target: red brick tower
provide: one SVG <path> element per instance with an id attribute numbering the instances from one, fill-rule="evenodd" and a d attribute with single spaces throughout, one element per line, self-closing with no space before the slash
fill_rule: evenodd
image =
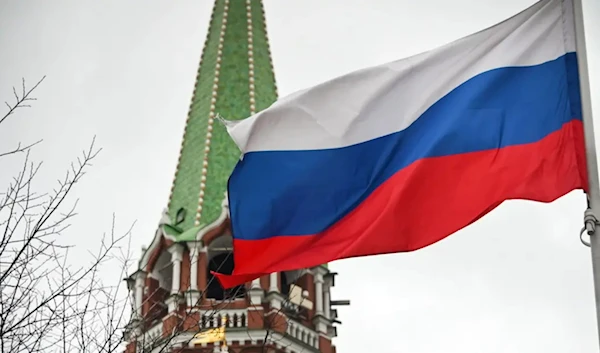
<path id="1" fill-rule="evenodd" d="M 214 124 L 217 113 L 229 119 L 242 119 L 267 107 L 278 98 L 267 34 L 262 0 L 216 0 L 214 6 L 195 85 L 168 207 L 165 211 L 150 246 L 143 251 L 138 270 L 127 279 L 134 306 L 132 319 L 127 331 L 127 352 L 287 352 L 336 352 L 331 340 L 336 336 L 336 310 L 331 306 L 349 304 L 330 300 L 335 275 L 325 265 L 309 269 L 271 274 L 231 290 L 224 290 L 209 271 L 229 272 L 233 270 L 232 240 L 227 199 L 225 195 L 227 179 L 240 154 L 221 124 Z M 194 343 L 193 336 L 200 331 L 220 327 L 224 322 L 227 347 L 222 347 L 220 343 Z"/>

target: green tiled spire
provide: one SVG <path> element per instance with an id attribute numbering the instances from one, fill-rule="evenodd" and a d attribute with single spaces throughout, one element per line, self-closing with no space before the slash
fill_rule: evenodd
<path id="1" fill-rule="evenodd" d="M 178 164 L 171 192 L 168 209 L 174 227 L 167 231 L 180 239 L 183 232 L 209 224 L 217 219 L 221 212 L 221 204 L 225 195 L 227 180 L 240 155 L 239 151 L 227 134 L 224 126 L 215 119 L 217 114 L 229 120 L 242 119 L 271 105 L 278 98 L 267 35 L 263 5 L 261 0 L 215 0 L 209 29 L 203 51 L 184 133 Z"/>

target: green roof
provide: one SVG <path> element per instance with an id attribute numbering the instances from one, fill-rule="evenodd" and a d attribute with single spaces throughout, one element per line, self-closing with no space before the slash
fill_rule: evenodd
<path id="1" fill-rule="evenodd" d="M 241 154 L 227 134 L 224 126 L 214 118 L 218 114 L 229 120 L 242 119 L 271 105 L 278 97 L 266 29 L 262 0 L 216 0 L 214 6 L 197 76 L 168 207 L 170 217 L 175 227 L 168 232 L 180 241 L 190 240 L 191 234 L 198 231 L 201 223 L 205 225 L 214 222 L 221 213 L 221 204 L 224 199 L 228 177 Z"/>

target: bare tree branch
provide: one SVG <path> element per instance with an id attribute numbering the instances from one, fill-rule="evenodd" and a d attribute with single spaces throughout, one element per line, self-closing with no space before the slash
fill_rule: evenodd
<path id="1" fill-rule="evenodd" d="M 38 142 L 15 148 L 7 152 L 0 152 L 0 157 L 22 152 L 26 152 L 22 165 L 0 196 L 0 352 L 114 352 L 122 349 L 123 340 L 120 334 L 128 320 L 128 298 L 120 277 L 115 285 L 107 286 L 100 280 L 100 271 L 106 266 L 119 265 L 121 273 L 125 274 L 129 265 L 129 252 L 122 249 L 121 245 L 130 235 L 131 229 L 121 235 L 116 235 L 113 216 L 113 226 L 109 235 L 105 235 L 85 266 L 75 266 L 69 255 L 74 249 L 63 241 L 62 236 L 76 215 L 77 200 L 69 204 L 68 200 L 75 186 L 82 178 L 100 151 L 93 140 L 90 145 L 57 183 L 52 191 L 45 193 L 35 192 L 34 183 L 42 164 L 31 162 L 29 152 Z M 21 92 L 13 89 L 16 102 L 12 105 L 7 102 L 8 111 L 0 120 L 0 125 L 19 108 L 28 107 L 30 102 L 36 99 L 31 95 L 43 79 L 27 91 L 24 79 Z"/>
<path id="2" fill-rule="evenodd" d="M 10 103 L 6 102 L 5 103 L 8 108 L 8 112 L 0 119 L 0 124 L 3 122 L 18 109 L 25 107 L 31 107 L 27 102 L 34 101 L 38 99 L 31 97 L 31 93 L 43 82 L 46 76 L 43 76 L 30 90 L 26 90 L 25 78 L 22 79 L 22 93 L 19 95 L 17 92 L 15 87 L 13 87 L 13 93 L 15 97 L 15 103 L 11 105 Z"/>
<path id="3" fill-rule="evenodd" d="M 76 216 L 77 200 L 69 201 L 75 187 L 81 180 L 101 150 L 95 147 L 95 138 L 89 146 L 56 183 L 55 188 L 47 192 L 38 192 L 34 185 L 43 164 L 30 161 L 30 152 L 40 141 L 30 144 L 21 144 L 6 152 L 0 151 L 0 157 L 23 153 L 23 163 L 0 195 L 0 353 L 41 352 L 76 352 L 105 353 L 122 352 L 127 341 L 136 341 L 138 352 L 169 352 L 174 343 L 189 345 L 193 335 L 207 328 L 223 324 L 222 319 L 228 320 L 229 327 L 235 326 L 236 317 L 224 316 L 233 300 L 243 294 L 240 286 L 223 301 L 206 300 L 207 290 L 216 280 L 214 276 L 200 292 L 200 298 L 183 312 L 179 312 L 180 319 L 169 334 L 151 337 L 146 333 L 154 325 L 162 325 L 162 321 L 156 322 L 152 314 L 140 319 L 135 314 L 130 296 L 122 281 L 131 265 L 132 254 L 130 250 L 131 228 L 119 236 L 114 215 L 110 232 L 104 235 L 93 253 L 88 253 L 89 262 L 84 266 L 74 266 L 70 253 L 83 251 L 66 243 L 62 238 Z M 6 103 L 8 111 L 0 120 L 0 126 L 21 107 L 28 107 L 35 99 L 32 94 L 45 78 L 41 78 L 31 89 L 27 90 L 23 79 L 21 92 L 13 91 L 16 101 L 12 104 Z M 276 320 L 266 317 L 265 322 L 265 335 L 259 347 L 251 348 L 270 352 L 278 341 Z M 101 280 L 101 272 L 108 266 L 118 266 L 118 270 L 111 271 L 116 281 L 110 285 Z M 148 304 L 157 292 L 145 293 L 143 305 Z M 284 298 L 283 306 L 270 318 L 276 318 L 287 305 L 290 298 Z M 217 273 L 231 255 L 230 251 L 217 267 Z M 198 315 L 195 307 L 202 307 L 202 315 Z"/>

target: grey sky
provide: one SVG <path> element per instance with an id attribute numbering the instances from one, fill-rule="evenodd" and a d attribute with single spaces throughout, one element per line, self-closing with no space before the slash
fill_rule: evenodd
<path id="1" fill-rule="evenodd" d="M 140 246 L 149 244 L 168 197 L 201 50 L 205 38 L 212 0 L 52 1 L 0 1 L 0 99 L 12 99 L 11 85 L 19 85 L 22 76 L 32 83 L 43 75 L 49 76 L 37 93 L 38 100 L 33 108 L 22 112 L 0 131 L 0 150 L 18 141 L 45 140 L 32 156 L 46 162 L 37 187 L 48 189 L 95 134 L 103 152 L 77 190 L 80 215 L 65 237 L 79 248 L 78 261 L 86 261 L 86 249 L 93 249 L 103 233 L 109 231 L 112 214 L 116 213 L 121 232 L 137 219 L 132 243 L 138 257 Z M 339 273 L 333 297 L 352 300 L 351 307 L 340 309 L 342 324 L 335 342 L 339 353 L 374 352 L 446 353 L 555 352 L 597 352 L 596 327 L 589 251 L 577 239 L 585 204 L 582 192 L 575 192 L 550 205 L 519 201 L 509 202 L 471 226 L 441 242 L 418 252 L 339 261 L 330 266 Z M 284 95 L 352 70 L 415 54 L 495 24 L 532 4 L 533 0 L 265 0 L 267 22 L 280 94 Z M 600 1 L 584 0 L 594 109 L 600 117 Z M 0 168 L 0 181 L 5 181 L 13 164 Z"/>

